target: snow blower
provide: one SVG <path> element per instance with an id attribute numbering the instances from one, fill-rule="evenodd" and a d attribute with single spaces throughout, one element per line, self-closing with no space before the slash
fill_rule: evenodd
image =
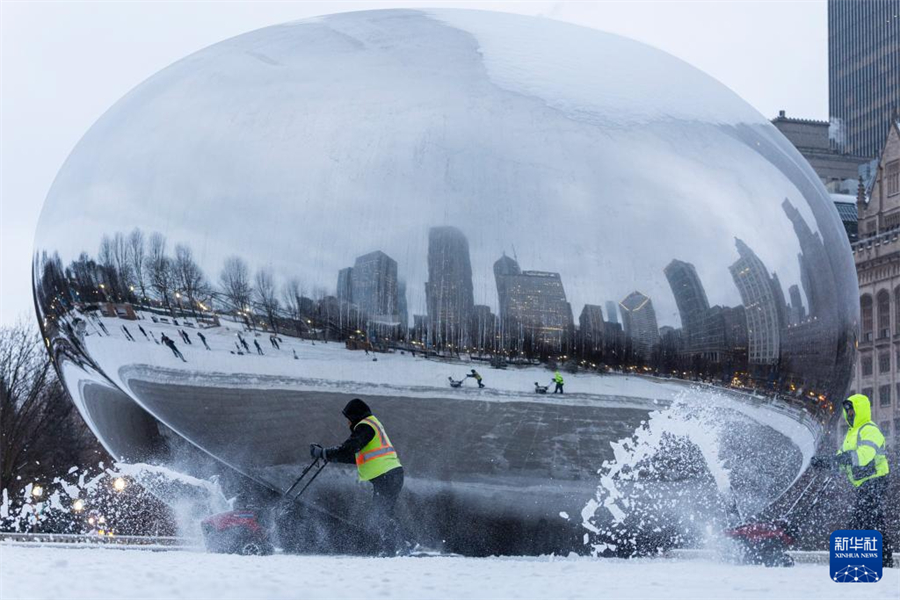
<path id="1" fill-rule="evenodd" d="M 265 523 L 261 512 L 253 509 L 244 509 L 224 512 L 208 517 L 200 523 L 207 551 L 215 553 L 225 553 L 247 555 L 268 555 L 274 553 L 274 547 L 270 539 L 269 530 Z M 291 500 L 297 500 L 313 482 L 327 464 L 327 461 L 317 458 L 306 467 L 298 478 L 282 495 Z M 312 470 L 312 475 L 298 493 L 292 496 L 292 492 L 306 477 Z"/>
<path id="2" fill-rule="evenodd" d="M 781 516 L 770 522 L 749 522 L 725 530 L 724 534 L 738 543 L 743 561 L 752 564 L 760 564 L 771 567 L 793 567 L 794 561 L 787 550 L 795 543 L 797 535 L 796 526 L 790 521 L 790 517 L 799 504 L 807 495 L 819 478 L 818 474 L 814 474 L 810 481 L 790 506 Z M 822 487 L 807 510 L 814 508 L 821 497 L 830 488 L 834 477 L 830 474 L 824 478 Z"/>

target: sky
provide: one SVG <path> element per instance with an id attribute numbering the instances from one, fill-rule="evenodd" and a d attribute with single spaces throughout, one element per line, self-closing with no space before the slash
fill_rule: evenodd
<path id="1" fill-rule="evenodd" d="M 219 41 L 264 26 L 329 13 L 376 8 L 446 6 L 505 11 L 557 19 L 630 37 L 675 55 L 718 79 L 769 118 L 786 109 L 788 116 L 827 120 L 827 25 L 825 1 L 787 2 L 729 2 L 709 2 L 454 2 L 428 3 L 416 2 L 184 2 L 0 3 L 0 326 L 31 315 L 30 268 L 34 234 L 41 207 L 56 174 L 73 147 L 99 116 L 134 86 L 181 57 Z"/>

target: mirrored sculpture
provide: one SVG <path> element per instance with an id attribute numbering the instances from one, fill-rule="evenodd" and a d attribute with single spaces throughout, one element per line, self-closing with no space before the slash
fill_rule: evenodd
<path id="1" fill-rule="evenodd" d="M 841 222 L 812 169 L 772 125 L 727 88 L 678 59 L 629 39 L 546 19 L 457 10 L 391 10 L 340 14 L 265 28 L 211 46 L 173 64 L 135 88 L 101 117 L 70 154 L 48 194 L 35 242 L 34 287 L 38 315 L 52 356 L 68 391 L 96 435 L 115 456 L 132 461 L 172 461 L 175 447 L 191 448 L 263 489 L 284 490 L 306 461 L 309 442 L 338 443 L 347 432 L 340 410 L 353 396 L 365 399 L 386 425 L 407 471 L 408 507 L 422 528 L 466 552 L 543 550 L 528 540 L 582 540 L 559 512 L 578 513 L 597 485 L 597 470 L 613 456 L 610 443 L 630 435 L 651 412 L 676 402 L 729 413 L 734 433 L 721 443 L 736 495 L 753 511 L 777 498 L 800 474 L 849 382 L 858 318 L 855 270 Z M 327 511 L 368 492 L 355 485 L 352 470 L 335 467 L 323 475 L 310 500 Z"/>

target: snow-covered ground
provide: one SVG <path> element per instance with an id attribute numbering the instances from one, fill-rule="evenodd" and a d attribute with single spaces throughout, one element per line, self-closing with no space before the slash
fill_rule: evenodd
<path id="1" fill-rule="evenodd" d="M 202 330 L 212 350 L 206 351 L 197 336 L 197 329 L 152 322 L 148 319 L 135 322 L 114 318 L 100 317 L 110 334 L 102 336 L 92 320 L 85 342 L 87 351 L 113 381 L 127 389 L 127 381 L 122 380 L 122 370 L 134 365 L 148 365 L 155 368 L 184 371 L 177 379 L 185 384 L 188 375 L 195 378 L 212 374 L 236 375 L 244 387 L 285 387 L 313 389 L 370 390 L 372 386 L 392 385 L 393 392 L 405 395 L 443 396 L 457 398 L 466 394 L 497 395 L 497 399 L 523 401 L 549 399 L 534 393 L 534 381 L 548 386 L 554 373 L 542 366 L 514 367 L 503 370 L 491 369 L 488 364 L 465 361 L 447 361 L 423 358 L 421 354 L 375 353 L 368 355 L 361 351 L 349 351 L 339 342 L 324 343 L 284 336 L 280 350 L 272 347 L 267 333 L 245 331 L 241 325 L 223 318 L 220 326 Z M 654 382 L 642 377 L 614 375 L 602 377 L 588 372 L 566 375 L 566 396 L 551 398 L 554 403 L 583 401 L 582 394 L 666 400 L 671 400 L 684 390 L 684 382 Z M 188 362 L 182 362 L 166 347 L 147 340 L 138 330 L 139 325 L 158 340 L 163 332 L 173 339 Z M 474 367 L 484 376 L 485 389 L 479 390 L 473 380 L 464 377 Z M 251 352 L 243 355 L 236 354 L 239 331 L 248 344 Z M 462 388 L 452 389 L 447 380 L 451 377 L 466 380 Z M 182 340 L 178 330 L 185 330 L 193 342 L 190 346 Z M 123 330 L 126 326 L 136 341 L 128 341 Z M 264 354 L 259 356 L 254 346 L 254 339 L 259 343 Z"/>
<path id="2" fill-rule="evenodd" d="M 46 598 L 56 600 L 75 598 L 188 598 L 192 599 L 267 598 L 531 598 L 657 598 L 674 599 L 777 598 L 834 598 L 897 599 L 900 594 L 900 569 L 886 569 L 882 582 L 850 586 L 831 582 L 826 564 L 804 564 L 787 569 L 734 565 L 700 560 L 650 559 L 635 560 L 543 557 L 469 558 L 442 557 L 377 559 L 371 558 L 280 555 L 265 557 L 245 557 L 186 551 L 152 551 L 129 549 L 86 548 L 69 549 L 0 543 L 0 597 L 9 599 Z"/>

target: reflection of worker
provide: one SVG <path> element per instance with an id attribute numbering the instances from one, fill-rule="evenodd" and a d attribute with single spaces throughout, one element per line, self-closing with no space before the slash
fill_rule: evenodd
<path id="1" fill-rule="evenodd" d="M 564 393 L 563 388 L 564 380 L 560 372 L 556 371 L 553 378 L 553 381 L 555 384 L 554 394 L 559 393 L 561 394 Z"/>
<path id="2" fill-rule="evenodd" d="M 312 457 L 340 463 L 356 463 L 360 481 L 370 481 L 373 485 L 372 523 L 378 531 L 381 540 L 383 553 L 392 555 L 407 550 L 395 514 L 395 505 L 404 482 L 404 472 L 396 452 L 381 423 L 372 413 L 367 404 L 356 397 L 346 405 L 342 412 L 349 422 L 351 434 L 340 446 L 325 448 L 317 444 L 311 445 L 310 450 Z"/>
<path id="3" fill-rule="evenodd" d="M 482 377 L 475 369 L 471 369 L 471 372 L 467 376 L 475 379 L 477 383 L 479 388 L 484 388 L 485 386 L 482 381 Z"/>
<path id="4" fill-rule="evenodd" d="M 846 475 L 856 489 L 850 528 L 858 530 L 876 530 L 881 532 L 883 540 L 883 563 L 886 568 L 893 565 L 892 551 L 893 544 L 885 522 L 885 512 L 889 467 L 885 451 L 885 439 L 879 428 L 871 419 L 871 408 L 869 398 L 857 393 L 843 402 L 843 415 L 849 427 L 839 452 L 833 456 L 814 456 L 812 466 L 819 468 L 837 468 Z"/>

